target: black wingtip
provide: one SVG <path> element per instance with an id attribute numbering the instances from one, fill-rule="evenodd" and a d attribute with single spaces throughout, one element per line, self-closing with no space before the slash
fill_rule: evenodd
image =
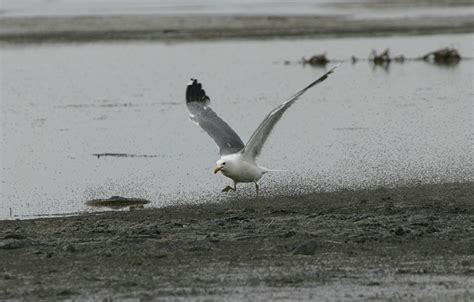
<path id="1" fill-rule="evenodd" d="M 205 91 L 202 87 L 201 83 L 199 83 L 197 79 L 191 78 L 190 82 L 187 87 L 186 92 L 186 101 L 187 103 L 196 102 L 204 103 L 209 101 L 209 97 L 206 95 Z"/>

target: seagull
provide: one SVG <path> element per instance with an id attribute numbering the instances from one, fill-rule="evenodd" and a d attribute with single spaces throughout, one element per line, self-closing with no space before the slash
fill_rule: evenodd
<path id="1" fill-rule="evenodd" d="M 241 139 L 233 129 L 210 108 L 210 99 L 197 79 L 192 79 L 188 85 L 186 91 L 186 104 L 191 120 L 201 127 L 215 142 L 219 148 L 220 158 L 216 163 L 214 174 L 220 172 L 227 177 L 233 180 L 234 186 L 227 186 L 222 190 L 223 192 L 236 191 L 238 183 L 254 183 L 255 185 L 257 196 L 259 195 L 259 187 L 258 182 L 266 172 L 279 171 L 265 168 L 256 164 L 256 159 L 260 154 L 263 146 L 277 122 L 278 122 L 284 113 L 301 95 L 314 86 L 322 82 L 332 73 L 336 66 L 282 103 L 267 115 L 254 132 L 245 145 Z"/>

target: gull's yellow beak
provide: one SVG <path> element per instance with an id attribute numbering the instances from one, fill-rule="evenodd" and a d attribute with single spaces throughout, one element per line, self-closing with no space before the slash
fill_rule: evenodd
<path id="1" fill-rule="evenodd" d="M 213 174 L 215 174 L 222 170 L 224 168 L 222 167 L 216 166 L 213 172 L 215 173 Z"/>

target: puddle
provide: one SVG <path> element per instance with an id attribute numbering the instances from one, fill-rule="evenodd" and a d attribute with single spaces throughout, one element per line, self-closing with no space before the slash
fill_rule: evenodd
<path id="1" fill-rule="evenodd" d="M 142 207 L 145 205 L 151 203 L 148 200 L 139 198 L 130 198 L 119 196 L 113 196 L 106 199 L 96 199 L 87 201 L 86 204 L 88 206 L 101 208 L 120 209 L 128 207 Z"/>

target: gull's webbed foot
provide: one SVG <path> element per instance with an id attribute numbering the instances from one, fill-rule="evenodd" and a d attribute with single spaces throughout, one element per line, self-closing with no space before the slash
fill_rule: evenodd
<path id="1" fill-rule="evenodd" d="M 222 191 L 223 192 L 228 192 L 232 190 L 232 191 L 236 191 L 235 190 L 234 188 L 230 186 L 226 186 Z"/>

